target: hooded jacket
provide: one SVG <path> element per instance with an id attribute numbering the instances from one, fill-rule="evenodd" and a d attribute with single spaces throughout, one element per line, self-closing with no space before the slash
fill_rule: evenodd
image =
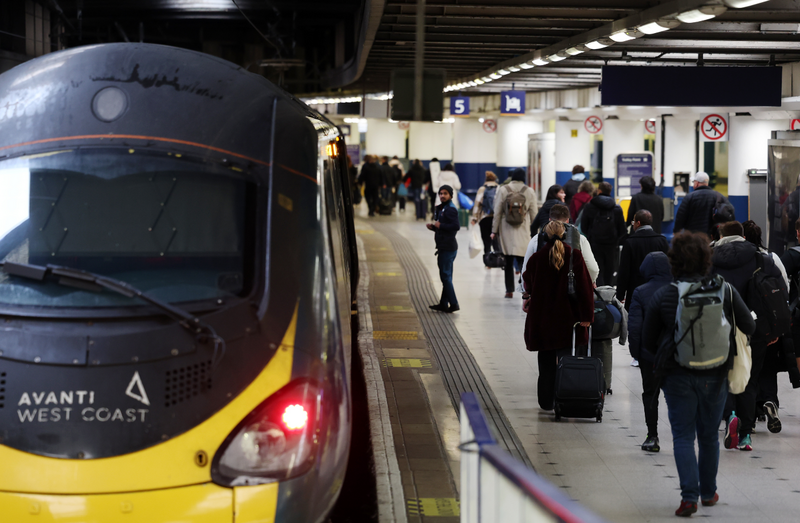
<path id="1" fill-rule="evenodd" d="M 678 232 L 683 229 L 686 229 L 693 232 L 700 232 L 708 234 L 711 230 L 712 222 L 712 214 L 718 198 L 723 198 L 721 194 L 707 186 L 700 186 L 684 198 L 678 209 L 674 223 L 674 231 Z"/>
<path id="2" fill-rule="evenodd" d="M 557 204 L 561 204 L 565 203 L 558 199 L 551 199 L 546 201 L 545 201 L 533 220 L 530 227 L 530 236 L 532 237 L 539 233 L 544 226 L 550 221 L 549 214 L 552 207 Z"/>
<path id="3" fill-rule="evenodd" d="M 669 250 L 669 245 L 665 237 L 657 233 L 650 227 L 642 227 L 628 237 L 623 244 L 618 272 L 617 289 L 617 298 L 626 300 L 625 306 L 629 311 L 631 298 L 635 289 L 646 281 L 640 273 L 639 268 L 648 254 L 657 251 L 665 253 Z"/>
<path id="4" fill-rule="evenodd" d="M 592 230 L 595 220 L 600 213 L 604 211 L 613 211 L 613 217 L 618 239 L 614 243 L 608 245 L 619 245 L 619 242 L 625 237 L 626 232 L 624 216 L 622 210 L 613 197 L 601 194 L 593 198 L 589 203 L 584 206 L 583 215 L 581 219 L 581 229 L 587 236 L 592 244 L 601 244 L 593 238 Z"/>
<path id="5" fill-rule="evenodd" d="M 576 224 L 582 208 L 587 203 L 592 199 L 592 195 L 588 193 L 584 192 L 577 192 L 572 198 L 569 205 L 570 211 L 571 220 L 573 224 Z"/>
<path id="6" fill-rule="evenodd" d="M 661 235 L 664 210 L 663 198 L 655 194 L 640 192 L 632 197 L 630 205 L 627 214 L 626 226 L 632 223 L 636 212 L 640 210 L 648 210 L 652 216 L 652 224 L 653 230 L 657 233 Z"/>
<path id="7" fill-rule="evenodd" d="M 645 282 L 634 290 L 629 304 L 628 325 L 628 339 L 631 356 L 637 360 L 642 359 L 653 360 L 653 355 L 647 351 L 641 351 L 642 330 L 643 326 L 645 306 L 652 295 L 659 289 L 672 281 L 672 276 L 667 255 L 663 252 L 652 252 L 646 256 L 639 269 L 639 273 Z"/>
<path id="8" fill-rule="evenodd" d="M 747 284 L 757 267 L 756 256 L 763 256 L 765 273 L 780 280 L 785 288 L 785 280 L 770 256 L 759 253 L 757 247 L 740 236 L 728 236 L 722 238 L 714 244 L 711 274 L 720 274 L 729 283 L 734 286 L 741 296 L 746 297 L 747 291 Z"/>

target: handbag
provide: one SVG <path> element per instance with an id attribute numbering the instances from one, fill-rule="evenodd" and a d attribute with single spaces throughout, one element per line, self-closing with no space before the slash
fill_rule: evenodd
<path id="1" fill-rule="evenodd" d="M 735 333 L 736 353 L 734 357 L 733 367 L 729 370 L 728 377 L 728 384 L 729 392 L 733 394 L 740 394 L 744 391 L 749 381 L 752 367 L 752 353 L 748 338 L 743 332 L 736 327 L 735 318 L 735 312 L 732 310 L 733 324 L 732 326 Z M 732 292 L 731 293 L 731 305 L 733 305 Z M 730 292 L 730 284 L 727 284 L 729 288 Z"/>
<path id="2" fill-rule="evenodd" d="M 593 340 L 608 340 L 620 337 L 622 315 L 621 311 L 611 302 L 604 300 L 597 289 L 593 289 L 596 296 L 594 303 Z"/>
<path id="3" fill-rule="evenodd" d="M 479 228 L 477 227 L 473 227 L 469 244 L 469 254 L 470 258 L 475 258 L 483 249 L 483 244 Z"/>
<path id="4" fill-rule="evenodd" d="M 408 195 L 408 190 L 406 185 L 402 184 L 400 184 L 397 189 L 397 196 L 400 197 L 407 197 Z"/>

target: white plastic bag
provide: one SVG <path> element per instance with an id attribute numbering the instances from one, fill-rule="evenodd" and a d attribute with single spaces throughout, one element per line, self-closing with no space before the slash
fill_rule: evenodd
<path id="1" fill-rule="evenodd" d="M 752 353 L 748 338 L 743 332 L 736 327 L 734 312 L 732 329 L 733 328 L 735 332 L 736 354 L 734 358 L 733 366 L 729 371 L 728 375 L 729 387 L 729 392 L 733 394 L 740 394 L 744 391 L 749 381 L 752 367 Z"/>
<path id="2" fill-rule="evenodd" d="M 469 254 L 470 258 L 474 258 L 480 254 L 483 250 L 483 243 L 480 232 L 479 227 L 473 226 L 470 240 L 469 245 Z"/>

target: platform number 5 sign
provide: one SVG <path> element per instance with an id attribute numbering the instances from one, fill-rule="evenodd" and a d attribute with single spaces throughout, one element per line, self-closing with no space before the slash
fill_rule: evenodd
<path id="1" fill-rule="evenodd" d="M 728 123 L 726 117 L 718 114 L 709 114 L 702 118 L 700 125 L 701 142 L 715 142 L 728 141 Z"/>

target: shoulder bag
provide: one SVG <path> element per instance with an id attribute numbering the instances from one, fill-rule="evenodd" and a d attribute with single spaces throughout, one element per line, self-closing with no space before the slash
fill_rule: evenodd
<path id="1" fill-rule="evenodd" d="M 752 365 L 752 356 L 751 349 L 748 338 L 743 332 L 736 327 L 735 316 L 735 312 L 733 309 L 733 299 L 730 284 L 727 284 L 731 298 L 732 325 L 735 334 L 736 352 L 734 358 L 733 367 L 729 370 L 728 377 L 729 385 L 728 383 L 729 392 L 733 394 L 738 394 L 743 393 L 749 381 Z"/>

